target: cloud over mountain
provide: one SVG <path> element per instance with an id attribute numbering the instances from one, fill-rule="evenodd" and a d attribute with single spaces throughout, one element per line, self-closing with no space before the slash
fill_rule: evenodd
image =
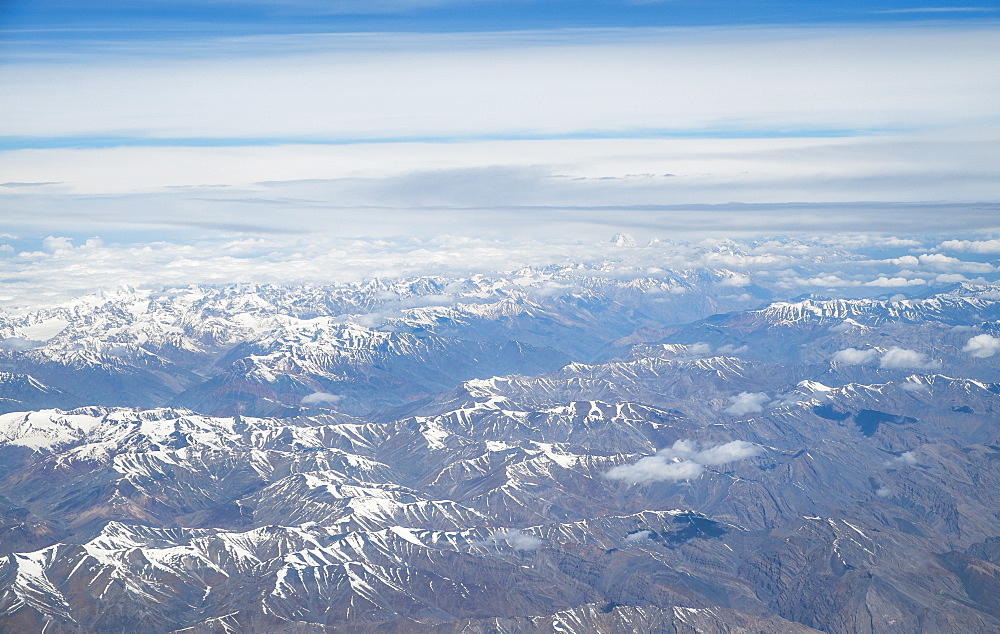
<path id="1" fill-rule="evenodd" d="M 993 356 L 1000 351 L 1000 338 L 987 334 L 981 334 L 971 337 L 962 350 L 974 357 L 979 358 L 987 358 Z"/>
<path id="2" fill-rule="evenodd" d="M 695 479 L 701 475 L 707 466 L 716 466 L 758 455 L 763 450 L 758 445 L 738 440 L 711 446 L 701 446 L 692 440 L 679 440 L 671 447 L 660 450 L 656 455 L 643 458 L 632 464 L 617 466 L 607 472 L 604 477 L 633 484 L 648 484 L 656 482 L 672 482 Z"/>

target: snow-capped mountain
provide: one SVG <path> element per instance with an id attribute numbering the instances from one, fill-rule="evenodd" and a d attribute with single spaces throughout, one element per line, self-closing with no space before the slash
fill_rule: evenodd
<path id="1" fill-rule="evenodd" d="M 1000 627 L 993 600 L 999 587 L 1000 379 L 988 346 L 1000 317 L 999 302 L 975 286 L 924 299 L 790 300 L 712 316 L 718 300 L 695 284 L 685 288 L 702 306 L 677 312 L 669 289 L 686 283 L 684 276 L 640 283 L 563 277 L 559 271 L 524 271 L 519 277 L 463 280 L 422 279 L 348 287 L 231 287 L 122 292 L 5 320 L 0 425 L 0 619 L 3 631 L 98 632 L 143 627 L 156 632 L 237 631 L 743 631 L 786 632 L 991 631 Z"/>
<path id="2" fill-rule="evenodd" d="M 456 280 L 430 278 L 329 287 L 236 286 L 179 288 L 160 292 L 125 289 L 115 293 L 85 298 L 66 306 L 0 319 L 0 369 L 24 374 L 56 391 L 49 401 L 32 401 L 32 406 L 109 405 L 151 407 L 177 404 L 208 413 L 286 416 L 338 402 L 337 410 L 360 414 L 404 404 L 447 389 L 463 379 L 554 370 L 571 361 L 591 359 L 608 344 L 640 327 L 708 315 L 723 301 L 693 289 L 685 276 L 619 281 L 575 275 L 573 270 L 524 270 L 512 278 Z M 12 404 L 5 411 L 24 409 Z"/>

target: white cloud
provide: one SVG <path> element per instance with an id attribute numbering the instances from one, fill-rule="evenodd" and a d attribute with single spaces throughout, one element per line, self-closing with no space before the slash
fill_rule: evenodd
<path id="1" fill-rule="evenodd" d="M 634 484 L 646 484 L 663 481 L 675 482 L 682 480 L 691 480 L 701 476 L 705 466 L 689 460 L 674 461 L 664 456 L 656 455 L 643 458 L 630 465 L 621 465 L 613 468 L 606 473 L 606 478 L 623 481 Z"/>
<path id="2" fill-rule="evenodd" d="M 744 345 L 738 346 L 733 345 L 735 344 L 725 344 L 717 349 L 717 354 L 728 355 L 734 355 L 743 353 L 748 350 L 748 346 Z"/>
<path id="3" fill-rule="evenodd" d="M 706 355 L 711 354 L 712 350 L 711 345 L 705 342 L 699 342 L 687 346 L 687 350 L 690 354 L 695 355 Z"/>
<path id="4" fill-rule="evenodd" d="M 329 221 L 332 207 L 360 208 L 464 204 L 492 210 L 509 205 L 612 205 L 635 217 L 634 205 L 674 203 L 996 200 L 997 158 L 981 149 L 997 142 L 993 108 L 1000 83 L 992 72 L 999 46 L 994 25 L 883 29 L 862 27 L 645 30 L 583 30 L 526 34 L 324 35 L 240 40 L 245 50 L 205 55 L 209 42 L 193 41 L 197 55 L 170 41 L 170 57 L 101 56 L 0 66 L 0 119 L 11 136 L 120 136 L 124 125 L 142 139 L 274 140 L 265 147 L 134 147 L 0 151 L 0 173 L 18 182 L 61 182 L 58 191 L 5 187 L 0 195 L 31 199 L 52 213 L 21 206 L 27 222 L 68 218 L 95 223 L 154 220 L 168 224 L 191 211 L 235 225 L 268 215 L 214 202 L 209 214 L 187 194 L 223 193 L 264 204 L 265 181 L 288 181 L 277 204 L 310 201 L 308 227 L 340 225 Z M 791 232 L 847 223 L 838 213 L 792 205 L 760 213 L 701 214 L 713 230 L 739 227 L 757 231 L 778 221 Z M 865 202 L 852 214 L 860 230 L 982 227 L 993 209 L 962 216 L 928 212 L 916 206 L 905 214 L 878 214 Z M 77 200 L 68 212 L 63 194 L 164 193 L 173 186 L 191 187 L 166 197 L 171 206 L 116 203 L 124 208 L 112 213 L 108 200 Z M 673 235 L 700 215 L 688 210 L 680 221 L 655 211 L 657 235 Z M 906 133 L 828 137 L 824 131 L 905 128 Z M 729 138 L 653 138 L 676 131 L 679 137 L 712 136 L 735 125 L 742 127 Z M 789 128 L 805 130 L 801 138 L 759 138 Z M 269 214 L 301 229 L 297 214 Z M 566 138 L 595 130 L 617 138 Z M 896 238 L 869 238 L 869 243 L 909 244 Z M 74 211 L 87 204 L 98 211 L 92 215 Z M 560 78 L 560 91 L 549 90 L 553 76 Z M 499 170 L 519 172 L 501 181 Z M 373 143 L 408 138 L 415 142 Z M 52 94 L 68 95 L 54 104 Z"/>
<path id="5" fill-rule="evenodd" d="M 929 360 L 925 354 L 914 350 L 893 347 L 886 351 L 882 356 L 879 364 L 881 368 L 890 369 L 932 369 L 940 366 L 940 362 Z"/>
<path id="6" fill-rule="evenodd" d="M 896 266 L 914 267 L 919 265 L 920 261 L 917 257 L 911 255 L 907 255 L 885 261 Z"/>
<path id="7" fill-rule="evenodd" d="M 700 449 L 698 444 L 690 440 L 677 440 L 671 448 L 662 450 L 659 455 L 687 459 L 708 466 L 713 466 L 751 457 L 758 455 L 761 451 L 760 446 L 744 441 L 738 440 Z"/>
<path id="8" fill-rule="evenodd" d="M 993 356 L 1000 351 L 1000 338 L 994 337 L 988 334 L 980 334 L 969 339 L 962 351 L 976 358 L 985 358 Z"/>
<path id="9" fill-rule="evenodd" d="M 938 283 L 945 283 L 943 284 L 958 283 L 968 281 L 968 278 L 958 272 L 953 274 L 940 274 L 934 279 Z"/>
<path id="10" fill-rule="evenodd" d="M 938 245 L 937 249 L 952 251 L 961 251 L 984 254 L 1000 254 L 1000 239 L 992 239 L 988 240 L 951 240 L 945 241 Z"/>
<path id="11" fill-rule="evenodd" d="M 723 411 L 733 415 L 739 416 L 762 411 L 764 405 L 768 402 L 769 398 L 766 393 L 761 392 L 757 393 L 743 392 L 730 398 L 730 405 Z"/>
<path id="12" fill-rule="evenodd" d="M 904 390 L 910 392 L 931 392 L 932 390 L 930 384 L 920 381 L 918 377 L 914 376 L 911 376 L 904 382 L 899 385 Z"/>
<path id="13" fill-rule="evenodd" d="M 900 238 L 893 236 L 884 237 L 880 236 L 875 236 L 875 243 L 886 246 L 905 247 L 918 247 L 923 245 L 920 241 L 908 238 Z"/>
<path id="14" fill-rule="evenodd" d="M 52 253 L 60 251 L 69 250 L 73 248 L 73 246 L 71 238 L 65 237 L 48 236 L 42 240 L 42 248 L 46 251 Z"/>
<path id="15" fill-rule="evenodd" d="M 625 537 L 624 542 L 631 543 L 645 540 L 650 538 L 653 533 L 649 530 L 641 530 L 629 534 Z"/>
<path id="16" fill-rule="evenodd" d="M 922 266 L 945 271 L 958 271 L 976 273 L 987 273 L 993 271 L 994 267 L 988 263 L 963 261 L 956 258 L 939 253 L 923 254 L 919 256 L 919 261 Z"/>
<path id="17" fill-rule="evenodd" d="M 495 542 L 506 541 L 509 546 L 515 550 L 536 550 L 542 546 L 543 540 L 523 532 L 518 529 L 510 529 L 503 531 L 498 531 L 493 534 L 493 539 Z"/>
<path id="18" fill-rule="evenodd" d="M 744 287 L 751 284 L 751 280 L 748 275 L 740 274 L 732 274 L 723 278 L 720 282 L 720 286 L 731 287 Z"/>
<path id="19" fill-rule="evenodd" d="M 832 354 L 831 361 L 848 365 L 861 365 L 871 363 L 878 357 L 879 352 L 875 349 L 867 349 L 863 350 L 850 347 Z"/>
<path id="20" fill-rule="evenodd" d="M 53 232 L 48 244 L 57 251 L 22 252 L 19 258 L 0 257 L 0 275 L 6 280 L 0 289 L 0 305 L 5 307 L 50 306 L 83 294 L 126 286 L 149 288 L 194 284 L 261 283 L 302 283 L 357 282 L 376 277 L 391 278 L 418 275 L 467 276 L 518 270 L 525 267 L 564 266 L 568 261 L 584 265 L 579 274 L 659 280 L 650 292 L 655 302 L 677 302 L 676 290 L 700 289 L 701 284 L 687 272 L 702 267 L 705 250 L 717 245 L 670 241 L 623 249 L 607 244 L 608 227 L 563 226 L 559 213 L 520 224 L 558 236 L 544 241 L 516 235 L 503 239 L 464 236 L 462 230 L 490 233 L 484 222 L 494 222 L 499 233 L 502 215 L 485 220 L 478 212 L 459 211 L 371 212 L 347 215 L 343 224 L 333 223 L 348 234 L 372 232 L 375 238 L 332 237 L 320 234 L 270 234 L 262 229 L 258 238 L 235 232 L 218 232 L 218 237 L 188 242 L 173 242 L 163 239 L 132 244 L 103 244 L 99 238 L 84 239 L 63 231 Z M 732 253 L 752 253 L 761 248 L 800 254 L 793 264 L 800 268 L 842 267 L 857 257 L 842 245 L 844 237 L 827 234 L 824 245 L 798 243 L 794 240 L 761 246 L 751 242 L 730 242 L 724 247 Z M 572 273 L 563 280 L 534 280 L 523 289 L 535 297 L 580 292 Z M 753 273 L 759 284 L 783 286 L 785 269 L 772 270 L 766 261 Z M 181 229 L 166 230 L 178 235 L 204 231 L 193 212 Z M 700 342 L 691 346 L 690 354 L 711 354 L 710 345 Z M 394 237 L 379 235 L 379 225 L 410 235 Z M 732 311 L 738 298 L 726 297 L 717 309 Z M 433 237 L 449 223 L 459 233 Z M 369 325 L 377 326 L 385 315 L 368 314 Z M 280 215 L 290 223 L 298 222 L 293 210 Z M 594 240 L 578 240 L 581 231 L 592 231 Z M 737 349 L 722 348 L 720 354 L 738 353 Z M 652 262 L 661 272 L 649 273 Z"/>
<path id="21" fill-rule="evenodd" d="M 333 404 L 341 400 L 343 397 L 335 394 L 324 392 L 316 392 L 311 394 L 304 396 L 300 402 L 304 405 Z"/>
<path id="22" fill-rule="evenodd" d="M 701 448 L 696 442 L 689 440 L 678 440 L 672 447 L 661 449 L 656 455 L 645 457 L 632 464 L 614 467 L 605 474 L 607 478 L 634 484 L 646 484 L 663 481 L 673 482 L 698 478 L 704 471 L 706 466 L 715 466 L 756 456 L 763 450 L 760 446 L 747 442 L 738 440 L 713 446 Z"/>
<path id="23" fill-rule="evenodd" d="M 877 278 L 865 283 L 864 286 L 875 287 L 883 287 L 887 288 L 913 286 L 926 284 L 926 280 L 919 278 L 907 278 L 899 276 L 890 278 L 885 276 L 881 276 Z"/>
<path id="24" fill-rule="evenodd" d="M 586 31 L 533 34 L 382 35 L 363 39 L 329 36 L 286 38 L 256 38 L 256 55 L 176 55 L 170 60 L 134 58 L 127 64 L 101 58 L 46 64 L 8 64 L 0 80 L 7 89 L 0 110 L 8 135 L 94 135 L 119 133 L 122 120 L 162 137 L 275 136 L 389 137 L 401 135 L 493 135 L 509 130 L 530 130 L 553 134 L 577 130 L 620 129 L 624 120 L 636 128 L 660 128 L 666 120 L 675 128 L 706 127 L 742 120 L 750 126 L 815 126 L 817 121 L 839 129 L 893 125 L 910 128 L 927 121 L 977 121 L 994 113 L 985 104 L 999 83 L 990 74 L 997 50 L 995 28 L 835 28 L 810 31 L 796 28 L 702 29 L 663 31 Z M 50 100 L 72 85 L 72 118 Z M 562 90 L 546 90 L 557 76 Z"/>
<path id="25" fill-rule="evenodd" d="M 875 494 L 879 497 L 883 498 L 892 496 L 893 492 L 890 488 L 883 486 L 876 490 Z"/>
<path id="26" fill-rule="evenodd" d="M 861 282 L 854 280 L 847 280 L 833 274 L 829 274 L 806 279 L 799 279 L 798 282 L 803 285 L 831 288 L 858 286 Z"/>
<path id="27" fill-rule="evenodd" d="M 885 462 L 885 466 L 912 466 L 918 464 L 917 456 L 911 451 L 903 453 L 899 456 L 891 459 Z"/>
<path id="28" fill-rule="evenodd" d="M 845 318 L 843 322 L 832 326 L 828 329 L 830 332 L 839 333 L 851 331 L 862 328 L 861 324 L 850 318 Z"/>

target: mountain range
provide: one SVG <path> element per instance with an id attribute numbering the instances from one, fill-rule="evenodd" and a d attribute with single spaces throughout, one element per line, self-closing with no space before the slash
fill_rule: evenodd
<path id="1" fill-rule="evenodd" d="M 1000 331 L 1000 286 L 964 284 L 926 297 L 857 299 L 782 298 L 751 284 L 733 296 L 729 271 L 676 272 L 632 280 L 554 267 L 463 279 L 424 277 L 334 286 L 231 285 L 117 291 L 0 319 L 0 631 L 133 632 L 136 622 L 149 632 L 663 632 L 956 632 L 1000 630 L 1000 369 L 984 342 Z"/>

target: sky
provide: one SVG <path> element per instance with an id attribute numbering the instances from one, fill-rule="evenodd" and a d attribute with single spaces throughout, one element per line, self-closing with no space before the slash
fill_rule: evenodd
<path id="1" fill-rule="evenodd" d="M 241 2 L 8 0 L 0 5 L 0 235 L 0 269 L 22 279 L 56 240 L 129 249 L 164 242 L 180 249 L 250 240 L 273 244 L 276 253 L 308 241 L 365 239 L 430 244 L 446 239 L 490 240 L 521 244 L 592 244 L 623 230 L 638 239 L 732 237 L 803 232 L 926 234 L 944 239 L 991 240 L 1000 227 L 1000 2 L 932 2 L 496 1 L 374 0 Z"/>

